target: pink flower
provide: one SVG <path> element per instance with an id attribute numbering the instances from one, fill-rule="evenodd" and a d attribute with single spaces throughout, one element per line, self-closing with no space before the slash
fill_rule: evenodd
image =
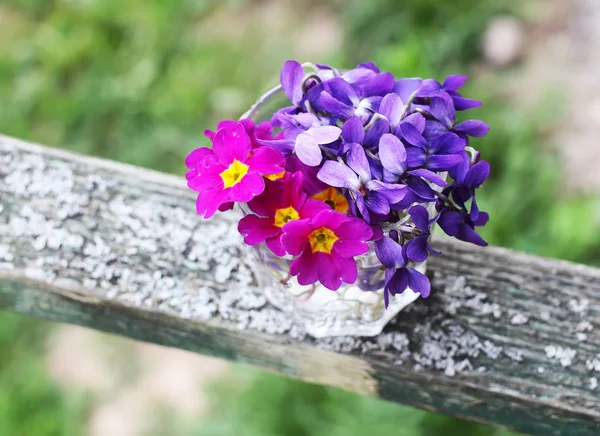
<path id="1" fill-rule="evenodd" d="M 212 149 L 202 148 L 194 150 L 186 160 L 186 165 L 191 169 L 186 176 L 188 180 L 188 186 L 199 193 L 196 205 L 198 214 L 208 219 L 220 208 L 227 208 L 231 202 L 248 202 L 264 191 L 265 185 L 263 175 L 280 174 L 284 169 L 285 159 L 279 152 L 267 147 L 252 149 L 252 142 L 243 124 L 239 123 L 227 123 L 220 128 L 214 136 Z"/>
<path id="2" fill-rule="evenodd" d="M 351 284 L 357 280 L 357 265 L 354 257 L 365 253 L 370 249 L 367 243 L 373 236 L 373 229 L 361 219 L 349 217 L 333 210 L 327 209 L 318 213 L 310 219 L 305 219 L 288 222 L 283 228 L 282 245 L 288 253 L 295 256 L 300 255 L 291 263 L 290 274 L 298 277 L 298 282 L 302 285 L 308 285 L 320 281 L 322 285 L 331 290 L 337 290 L 343 282 Z"/>
<path id="3" fill-rule="evenodd" d="M 244 242 L 249 245 L 255 245 L 265 242 L 271 251 L 279 256 L 284 256 L 286 252 L 281 243 L 282 229 L 286 223 L 294 220 L 310 218 L 323 210 L 329 209 L 328 205 L 321 201 L 309 199 L 303 189 L 304 177 L 302 173 L 298 172 L 293 174 L 288 172 L 281 180 L 272 182 L 268 181 L 264 192 L 248 203 L 249 208 L 257 215 L 248 215 L 239 222 L 238 230 L 244 237 Z"/>
<path id="4" fill-rule="evenodd" d="M 270 121 L 264 121 L 256 125 L 251 119 L 243 119 L 238 122 L 231 120 L 224 120 L 218 123 L 217 127 L 217 131 L 222 128 L 231 128 L 238 124 L 242 124 L 244 127 L 252 142 L 252 148 L 258 148 L 262 146 L 257 140 L 272 140 L 278 138 L 273 136 L 273 127 Z M 217 133 L 210 130 L 205 130 L 203 134 L 213 141 Z"/>

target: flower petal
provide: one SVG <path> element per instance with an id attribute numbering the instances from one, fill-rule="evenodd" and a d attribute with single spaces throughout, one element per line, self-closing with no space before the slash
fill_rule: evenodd
<path id="1" fill-rule="evenodd" d="M 211 149 L 207 147 L 201 147 L 203 148 L 198 148 L 194 150 L 186 157 L 185 162 L 186 167 L 190 169 L 194 169 L 198 163 L 199 163 L 207 156 L 213 153 Z"/>
<path id="2" fill-rule="evenodd" d="M 422 262 L 426 260 L 428 256 L 428 252 L 427 248 L 428 244 L 428 235 L 421 235 L 411 240 L 406 243 L 406 254 L 409 259 L 415 262 Z"/>
<path id="3" fill-rule="evenodd" d="M 420 230 L 424 233 L 428 235 L 430 232 L 429 217 L 429 213 L 425 207 L 417 205 L 410 208 L 408 212 L 411 217 L 413 222 L 417 227 Z"/>
<path id="4" fill-rule="evenodd" d="M 466 224 L 462 224 L 460 228 L 458 234 L 454 236 L 460 240 L 484 247 L 488 245 L 488 244 L 481 236 L 477 234 L 475 230 Z"/>
<path id="5" fill-rule="evenodd" d="M 187 184 L 189 188 L 195 191 L 199 192 L 205 190 L 210 190 L 216 188 L 222 188 L 224 184 L 222 178 L 217 174 L 209 174 L 205 175 L 199 175 L 189 180 Z"/>
<path id="6" fill-rule="evenodd" d="M 257 173 L 248 173 L 236 184 L 231 187 L 231 201 L 244 203 L 252 200 L 256 196 L 262 193 L 265 187 L 265 181 L 261 175 Z"/>
<path id="7" fill-rule="evenodd" d="M 311 224 L 312 228 L 326 227 L 332 230 L 336 230 L 339 226 L 351 219 L 350 218 L 342 214 L 331 209 L 326 209 L 318 214 L 311 220 Z"/>
<path id="8" fill-rule="evenodd" d="M 315 283 L 318 281 L 317 264 L 317 257 L 312 254 L 309 248 L 291 263 L 290 268 L 290 274 L 293 276 L 297 276 L 298 283 L 301 285 L 310 285 Z"/>
<path id="9" fill-rule="evenodd" d="M 409 282 L 409 276 L 407 268 L 401 267 L 396 270 L 386 283 L 385 288 L 391 295 L 396 295 L 401 294 L 408 288 Z M 388 276 L 386 273 L 386 278 Z"/>
<path id="10" fill-rule="evenodd" d="M 384 168 L 393 174 L 398 175 L 398 176 L 403 174 L 406 168 L 406 150 L 400 139 L 391 134 L 387 133 L 382 136 L 379 142 L 379 156 Z"/>
<path id="11" fill-rule="evenodd" d="M 372 148 L 377 146 L 383 134 L 389 133 L 390 129 L 388 119 L 380 118 L 376 120 L 366 132 L 365 137 L 363 144 L 366 148 Z"/>
<path id="12" fill-rule="evenodd" d="M 387 215 L 390 211 L 389 202 L 385 196 L 378 192 L 374 191 L 368 191 L 365 197 L 365 203 L 368 209 L 372 212 L 379 215 Z"/>
<path id="13" fill-rule="evenodd" d="M 300 161 L 309 166 L 316 166 L 320 164 L 322 160 L 322 152 L 317 142 L 313 136 L 307 133 L 301 133 L 296 139 L 294 150 Z"/>
<path id="14" fill-rule="evenodd" d="M 464 216 L 459 212 L 455 211 L 443 210 L 437 222 L 440 227 L 446 234 L 450 236 L 454 236 L 458 235 L 461 227 L 464 222 Z"/>
<path id="15" fill-rule="evenodd" d="M 390 73 L 376 73 L 373 78 L 369 80 L 360 82 L 355 85 L 359 92 L 362 97 L 379 96 L 383 96 L 391 92 L 394 86 L 394 76 Z"/>
<path id="16" fill-rule="evenodd" d="M 310 134 L 315 139 L 317 143 L 322 145 L 331 143 L 337 140 L 341 136 L 342 131 L 339 127 L 335 126 L 319 126 L 317 127 L 311 127 L 306 133 Z"/>
<path id="17" fill-rule="evenodd" d="M 290 254 L 295 256 L 300 254 L 308 242 L 308 236 L 312 231 L 313 229 L 307 219 L 300 220 L 296 220 L 287 222 L 282 229 L 284 233 L 282 234 L 281 242 L 286 251 Z"/>
<path id="18" fill-rule="evenodd" d="M 452 99 L 455 106 L 455 110 L 460 111 L 466 110 L 474 108 L 481 107 L 482 103 L 477 100 L 465 98 L 459 95 L 452 94 Z"/>
<path id="19" fill-rule="evenodd" d="M 357 175 L 348 166 L 336 161 L 331 161 L 327 160 L 323 165 L 317 176 L 318 179 L 332 187 L 345 188 L 357 191 L 360 187 L 360 183 Z"/>
<path id="20" fill-rule="evenodd" d="M 346 143 L 362 143 L 365 137 L 365 133 L 363 125 L 360 119 L 356 116 L 351 116 L 344 124 L 342 130 L 342 137 Z"/>
<path id="21" fill-rule="evenodd" d="M 340 288 L 341 282 L 341 277 L 337 268 L 330 255 L 320 252 L 314 253 L 316 258 L 317 272 L 319 280 L 324 287 L 334 291 Z"/>
<path id="22" fill-rule="evenodd" d="M 286 251 L 281 242 L 281 235 L 277 235 L 279 236 L 272 237 L 266 240 L 266 244 L 269 249 L 276 255 L 282 257 L 286 255 Z"/>
<path id="23" fill-rule="evenodd" d="M 464 184 L 470 187 L 476 188 L 480 187 L 489 176 L 490 172 L 490 165 L 487 161 L 481 160 L 472 166 L 468 171 L 466 175 L 464 180 Z"/>
<path id="24" fill-rule="evenodd" d="M 413 170 L 409 171 L 409 174 L 419 177 L 423 178 L 441 187 L 447 186 L 447 182 L 435 173 L 429 170 L 423 169 Z"/>
<path id="25" fill-rule="evenodd" d="M 405 107 L 401 98 L 397 94 L 393 93 L 390 93 L 385 96 L 381 102 L 379 109 L 379 113 L 387 118 L 389 122 L 390 126 L 395 127 L 400 123 L 401 118 L 404 111 Z"/>
<path id="26" fill-rule="evenodd" d="M 422 167 L 426 165 L 427 161 L 427 154 L 425 150 L 418 147 L 408 146 L 406 149 L 406 168 L 413 168 Z"/>
<path id="27" fill-rule="evenodd" d="M 344 104 L 349 106 L 354 107 L 359 104 L 359 97 L 356 91 L 353 86 L 341 77 L 337 77 L 330 80 L 326 82 L 326 86 L 330 89 L 330 95 L 335 99 Z"/>
<path id="28" fill-rule="evenodd" d="M 302 99 L 303 94 L 302 89 L 302 83 L 305 73 L 300 63 L 292 60 L 288 60 L 283 65 L 280 75 L 280 81 L 284 92 L 291 102 L 298 106 Z"/>
<path id="29" fill-rule="evenodd" d="M 359 144 L 353 143 L 355 144 L 350 144 L 350 148 L 347 154 L 346 160 L 348 165 L 358 176 L 362 183 L 366 183 L 367 181 L 371 180 L 371 174 L 369 162 L 363 147 Z"/>
<path id="30" fill-rule="evenodd" d="M 398 243 L 389 237 L 384 235 L 382 238 L 374 242 L 375 252 L 378 259 L 379 259 L 383 266 L 389 269 L 398 267 L 405 264 L 402 251 L 402 246 Z"/>
<path id="31" fill-rule="evenodd" d="M 402 139 L 403 139 L 411 145 L 424 149 L 427 147 L 427 142 L 423 136 L 413 124 L 409 123 L 401 123 L 400 126 L 400 131 Z"/>
<path id="32" fill-rule="evenodd" d="M 420 88 L 422 83 L 422 79 L 418 78 L 406 78 L 404 79 L 400 79 L 396 81 L 393 88 L 393 92 L 399 95 L 403 102 L 407 103 L 414 92 Z"/>
<path id="33" fill-rule="evenodd" d="M 449 129 L 453 128 L 455 121 L 455 110 L 452 98 L 447 94 L 441 93 L 431 98 L 430 103 L 430 112 L 437 120 L 443 124 Z"/>
<path id="34" fill-rule="evenodd" d="M 312 218 L 322 211 L 332 209 L 329 205 L 323 201 L 311 199 L 307 199 L 303 207 L 298 211 L 299 215 L 302 219 L 307 218 Z"/>
<path id="35" fill-rule="evenodd" d="M 344 120 L 348 119 L 354 115 L 354 107 L 344 103 L 336 99 L 327 92 L 324 91 L 320 94 L 319 103 L 322 108 L 333 116 Z"/>
<path id="36" fill-rule="evenodd" d="M 428 98 L 438 94 L 442 91 L 442 85 L 434 79 L 425 79 L 422 83 L 419 89 L 416 94 L 416 97 L 424 98 Z"/>
<path id="37" fill-rule="evenodd" d="M 410 115 L 409 115 L 402 120 L 402 123 L 409 123 L 413 125 L 419 132 L 419 133 L 423 134 L 425 128 L 426 122 L 425 118 L 422 114 L 417 112 Z"/>
<path id="38" fill-rule="evenodd" d="M 252 142 L 245 129 L 242 123 L 238 123 L 233 127 L 226 127 L 218 130 L 214 138 L 212 150 L 222 164 L 228 166 L 236 159 L 242 162 L 246 162 L 252 146 Z"/>
<path id="39" fill-rule="evenodd" d="M 451 132 L 447 132 L 434 139 L 431 144 L 428 151 L 432 154 L 455 154 L 464 149 L 466 145 L 466 140 L 455 134 Z"/>
<path id="40" fill-rule="evenodd" d="M 477 120 L 467 120 L 455 126 L 453 130 L 456 132 L 463 133 L 473 137 L 482 137 L 486 135 L 489 131 L 489 126 L 485 122 Z"/>
<path id="41" fill-rule="evenodd" d="M 280 233 L 281 229 L 273 225 L 273 218 L 262 218 L 255 215 L 248 215 L 243 217 L 238 224 L 238 230 L 244 237 L 244 242 L 249 245 L 256 245 L 262 243 L 268 238 L 274 237 Z"/>
<path id="42" fill-rule="evenodd" d="M 429 279 L 425 275 L 413 268 L 408 268 L 407 270 L 409 278 L 409 285 L 411 289 L 415 292 L 420 294 L 422 298 L 426 298 L 430 295 L 431 285 Z"/>
<path id="43" fill-rule="evenodd" d="M 230 189 L 222 190 L 218 189 L 206 191 L 200 192 L 197 198 L 196 207 L 198 215 L 204 215 L 205 220 L 212 217 L 219 207 L 224 203 L 231 201 L 230 196 Z"/>
<path id="44" fill-rule="evenodd" d="M 249 171 L 255 171 L 262 175 L 279 174 L 284 170 L 285 163 L 285 159 L 283 155 L 277 151 L 269 147 L 261 147 L 254 150 L 252 155 L 246 163 L 249 167 Z"/>
<path id="45" fill-rule="evenodd" d="M 434 171 L 447 171 L 453 168 L 458 165 L 462 162 L 462 157 L 456 153 L 452 155 L 433 155 L 429 156 L 428 161 L 427 168 Z"/>
<path id="46" fill-rule="evenodd" d="M 303 189 L 304 183 L 304 176 L 300 171 L 292 174 L 286 173 L 283 179 L 283 186 L 282 205 L 285 206 L 291 205 L 294 209 L 299 210 L 305 203 L 307 196 Z"/>
<path id="47" fill-rule="evenodd" d="M 353 284 L 356 282 L 358 275 L 358 270 L 356 261 L 352 258 L 345 258 L 339 255 L 334 247 L 331 254 L 332 259 L 344 283 Z"/>
<path id="48" fill-rule="evenodd" d="M 400 202 L 405 196 L 407 192 L 407 187 L 404 185 L 392 183 L 387 183 L 376 180 L 372 180 L 366 184 L 366 188 L 371 191 L 375 191 L 384 196 L 390 204 L 394 204 Z"/>
<path id="49" fill-rule="evenodd" d="M 336 230 L 336 235 L 342 239 L 346 239 L 364 241 L 369 241 L 372 237 L 373 231 L 372 227 L 367 224 L 363 221 L 356 218 L 352 218 L 347 221 L 341 224 Z"/>
<path id="50" fill-rule="evenodd" d="M 467 80 L 468 76 L 460 75 L 449 75 L 442 84 L 442 88 L 446 91 L 456 91 L 462 87 Z"/>

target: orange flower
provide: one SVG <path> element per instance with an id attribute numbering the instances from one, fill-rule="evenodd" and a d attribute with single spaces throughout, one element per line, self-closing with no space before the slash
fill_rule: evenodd
<path id="1" fill-rule="evenodd" d="M 311 198 L 322 201 L 326 203 L 334 210 L 343 214 L 347 213 L 349 207 L 349 203 L 344 195 L 334 187 L 330 187 L 311 197 Z"/>

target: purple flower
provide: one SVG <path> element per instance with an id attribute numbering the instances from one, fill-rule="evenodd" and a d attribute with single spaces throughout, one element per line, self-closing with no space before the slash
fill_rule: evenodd
<path id="1" fill-rule="evenodd" d="M 319 126 L 317 127 L 312 127 L 297 136 L 295 141 L 294 150 L 300 161 L 309 166 L 317 166 L 322 162 L 323 158 L 322 150 L 320 146 L 323 145 L 329 144 L 339 139 L 342 130 L 336 126 Z"/>
<path id="2" fill-rule="evenodd" d="M 475 196 L 475 190 L 481 186 L 489 176 L 490 172 L 490 166 L 488 162 L 482 160 L 476 163 L 468 169 L 469 160 L 468 156 L 465 156 L 466 164 L 457 169 L 453 175 L 455 182 L 444 192 L 446 196 L 450 192 L 453 200 L 461 209 L 466 210 L 466 203 L 471 200 L 471 210 L 469 214 L 472 221 L 478 219 L 479 211 Z"/>
<path id="3" fill-rule="evenodd" d="M 434 97 L 442 93 L 447 93 L 452 99 L 456 110 L 466 110 L 472 108 L 480 107 L 482 105 L 480 101 L 464 98 L 461 94 L 456 91 L 464 85 L 468 77 L 467 76 L 451 75 L 446 78 L 443 84 L 440 83 L 433 79 L 427 79 L 423 81 L 415 97 L 424 98 L 429 98 Z"/>
<path id="4" fill-rule="evenodd" d="M 342 120 L 346 120 L 355 115 L 366 121 L 376 109 L 382 97 L 376 96 L 361 98 L 358 92 L 347 82 L 341 77 L 337 77 L 330 80 L 326 83 L 325 89 L 321 94 L 319 100 L 319 105 L 321 109 L 326 111 L 333 116 Z"/>
<path id="5" fill-rule="evenodd" d="M 404 123 L 400 127 L 401 138 L 410 145 L 406 148 L 407 158 L 407 166 L 411 168 L 426 168 L 432 171 L 439 172 L 448 171 L 460 164 L 463 160 L 461 153 L 466 145 L 466 140 L 451 132 L 447 132 L 440 135 L 429 141 L 427 141 L 414 125 L 409 123 Z"/>
<path id="6" fill-rule="evenodd" d="M 489 215 L 484 212 L 479 212 L 476 220 L 471 219 L 468 214 L 453 210 L 447 209 L 443 209 L 440 213 L 437 223 L 444 232 L 449 235 L 463 241 L 472 243 L 479 246 L 488 246 L 487 242 L 480 237 L 473 229 L 477 226 L 484 226 L 489 220 Z"/>
<path id="7" fill-rule="evenodd" d="M 386 134 L 382 136 L 379 145 L 379 157 L 383 166 L 383 179 L 387 182 L 394 182 L 401 178 L 406 184 L 408 189 L 404 198 L 400 201 L 394 204 L 393 210 L 402 210 L 406 207 L 415 202 L 427 202 L 435 200 L 435 194 L 429 183 L 433 183 L 439 186 L 446 186 L 446 182 L 434 172 L 423 168 L 407 171 L 409 164 L 407 161 L 407 151 L 401 141 L 395 136 L 391 134 Z"/>
<path id="8" fill-rule="evenodd" d="M 429 297 L 430 291 L 430 282 L 426 276 L 413 268 L 408 266 L 408 260 L 403 246 L 398 243 L 398 239 L 397 232 L 392 231 L 389 236 L 384 236 L 374 243 L 375 247 L 375 253 L 382 264 L 386 269 L 384 291 L 384 299 L 386 307 L 389 305 L 389 294 L 394 295 L 403 293 L 409 287 L 415 292 L 420 293 L 423 298 Z"/>
<path id="9" fill-rule="evenodd" d="M 358 271 L 354 257 L 366 253 L 369 248 L 367 242 L 373 237 L 373 231 L 370 226 L 360 219 L 349 217 L 329 209 L 318 213 L 311 219 L 306 219 L 291 221 L 283 227 L 282 245 L 288 253 L 297 257 L 290 266 L 290 275 L 297 276 L 298 282 L 302 285 L 309 285 L 319 281 L 322 285 L 331 290 L 337 290 L 343 282 L 353 284 L 357 279 Z"/>
<path id="10" fill-rule="evenodd" d="M 419 205 L 411 207 L 408 212 L 415 226 L 422 234 L 410 240 L 406 244 L 406 257 L 415 262 L 424 262 L 430 253 L 438 256 L 440 253 L 434 250 L 429 243 L 432 225 L 435 223 L 435 218 L 431 223 L 429 219 L 429 213 L 425 207 Z"/>
<path id="11" fill-rule="evenodd" d="M 484 122 L 477 120 L 468 120 L 456 125 L 456 118 L 455 107 L 452 99 L 447 93 L 440 93 L 430 99 L 430 103 L 429 112 L 434 119 L 427 121 L 424 134 L 426 138 L 432 139 L 449 131 L 454 132 L 465 138 L 468 136 L 475 137 L 481 137 L 486 135 L 489 130 L 489 126 Z"/>
<path id="12" fill-rule="evenodd" d="M 312 167 L 319 165 L 323 161 L 323 156 L 321 146 L 333 143 L 338 140 L 342 132 L 339 127 L 331 125 L 323 125 L 321 120 L 315 115 L 308 113 L 302 113 L 294 115 L 279 113 L 274 116 L 274 122 L 284 129 L 284 137 L 281 139 L 267 140 L 259 140 L 260 144 L 273 148 L 287 155 L 293 152 L 297 155 L 301 162 Z"/>
<path id="13" fill-rule="evenodd" d="M 326 161 L 317 176 L 322 182 L 334 187 L 347 188 L 360 213 L 366 222 L 371 222 L 370 212 L 380 215 L 387 215 L 390 211 L 390 203 L 396 203 L 403 199 L 407 189 L 404 185 L 390 184 L 372 179 L 370 165 L 363 147 L 355 143 L 349 145 L 349 150 L 346 157 L 347 165 L 337 161 Z"/>

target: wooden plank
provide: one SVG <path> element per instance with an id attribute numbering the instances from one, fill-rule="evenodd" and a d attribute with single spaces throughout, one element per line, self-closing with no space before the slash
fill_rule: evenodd
<path id="1" fill-rule="evenodd" d="M 318 340 L 307 337 L 291 319 L 265 302 L 255 284 L 233 222 L 223 215 L 206 222 L 194 215 L 194 194 L 187 191 L 181 178 L 0 137 L 0 308 L 58 321 L 70 322 L 139 339 L 247 363 L 310 382 L 330 385 L 426 409 L 539 435 L 600 435 L 600 307 L 600 270 L 560 261 L 540 258 L 498 248 L 480 249 L 443 239 L 434 244 L 446 254 L 431 261 L 429 271 L 433 284 L 432 298 L 414 303 L 377 338 L 341 338 Z"/>

